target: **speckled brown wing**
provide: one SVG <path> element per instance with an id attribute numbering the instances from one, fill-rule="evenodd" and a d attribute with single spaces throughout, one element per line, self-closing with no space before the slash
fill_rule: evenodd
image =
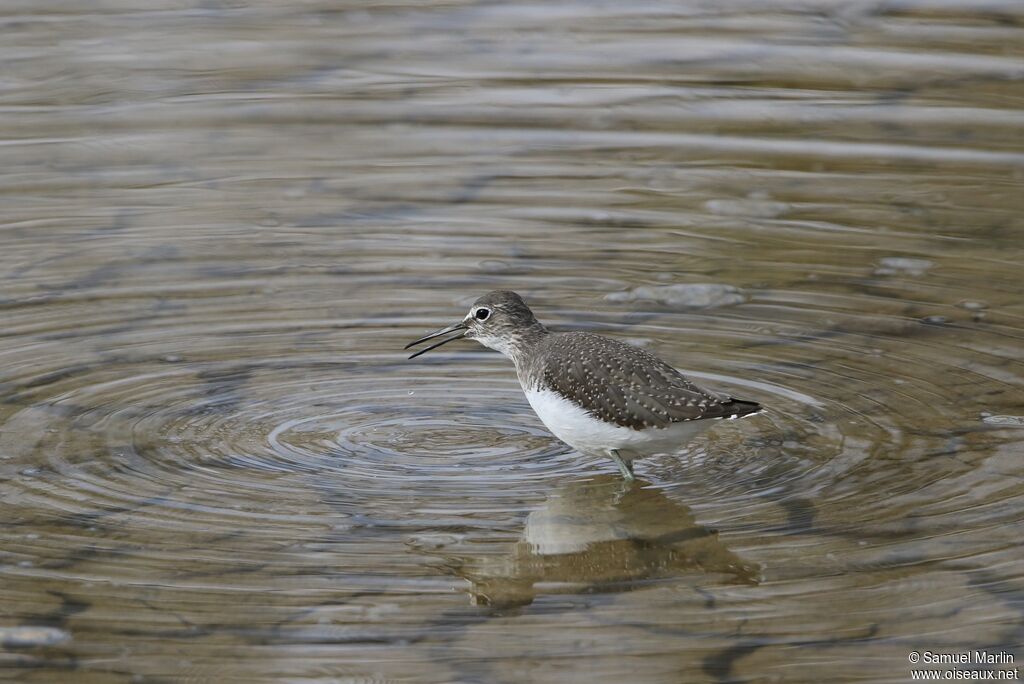
<path id="1" fill-rule="evenodd" d="M 758 403 L 736 400 L 709 392 L 695 385 L 673 368 L 642 349 L 602 336 L 585 333 L 556 333 L 545 340 L 543 353 L 536 356 L 542 363 L 532 374 L 540 383 L 577 403 L 597 418 L 637 430 L 653 427 L 663 428 L 677 422 L 713 418 L 725 418 L 749 414 L 760 409 Z"/>

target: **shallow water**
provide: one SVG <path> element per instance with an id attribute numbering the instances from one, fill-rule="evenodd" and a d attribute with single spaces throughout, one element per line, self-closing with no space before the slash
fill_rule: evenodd
<path id="1" fill-rule="evenodd" d="M 642 3 L 337 3 L 118 2 L 6 4 L 3 10 L 0 198 L 0 674 L 11 681 L 336 681 L 543 682 L 908 681 L 908 652 L 1024 651 L 1023 521 L 1024 221 L 1024 4 L 1008 1 Z M 597 330 L 647 347 L 703 383 L 767 405 L 765 414 L 716 427 L 682 455 L 639 462 L 639 487 L 623 487 L 611 463 L 582 457 L 550 437 L 526 404 L 508 362 L 466 342 L 407 363 L 403 344 L 462 315 L 475 296 L 498 287 L 519 290 L 553 328 Z"/>

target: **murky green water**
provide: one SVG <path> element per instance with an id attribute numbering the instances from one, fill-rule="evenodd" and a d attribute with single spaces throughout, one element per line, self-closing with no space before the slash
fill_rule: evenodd
<path id="1" fill-rule="evenodd" d="M 0 58 L 0 678 L 13 681 L 736 682 L 909 681 L 909 651 L 1005 650 L 1024 660 L 1024 465 L 1024 248 L 1024 5 L 1016 1 L 531 3 L 112 2 L 5 4 Z M 640 487 L 622 488 L 611 463 L 579 457 L 548 435 L 525 402 L 508 362 L 467 342 L 406 363 L 403 343 L 458 316 L 477 295 L 498 287 L 519 290 L 552 327 L 596 330 L 644 345 L 705 383 L 767 404 L 765 415 L 717 427 L 682 456 L 640 462 Z"/>

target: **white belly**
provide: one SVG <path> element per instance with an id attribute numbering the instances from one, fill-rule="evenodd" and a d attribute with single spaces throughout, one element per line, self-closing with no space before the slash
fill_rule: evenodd
<path id="1" fill-rule="evenodd" d="M 643 430 L 635 430 L 600 421 L 592 416 L 579 406 L 550 391 L 544 390 L 527 390 L 525 394 L 530 404 L 546 427 L 557 437 L 579 451 L 592 455 L 607 455 L 610 449 L 617 449 L 625 460 L 653 454 L 674 452 L 686 445 L 692 438 L 706 429 L 712 421 L 706 420 L 676 423 L 665 429 L 650 428 Z"/>

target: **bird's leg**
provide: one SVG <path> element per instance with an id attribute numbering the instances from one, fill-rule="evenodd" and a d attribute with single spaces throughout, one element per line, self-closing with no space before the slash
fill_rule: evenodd
<path id="1" fill-rule="evenodd" d="M 611 457 L 615 462 L 623 476 L 624 479 L 628 481 L 633 481 L 635 478 L 633 471 L 631 462 L 624 460 L 619 453 L 617 449 L 609 449 L 608 452 Z"/>

